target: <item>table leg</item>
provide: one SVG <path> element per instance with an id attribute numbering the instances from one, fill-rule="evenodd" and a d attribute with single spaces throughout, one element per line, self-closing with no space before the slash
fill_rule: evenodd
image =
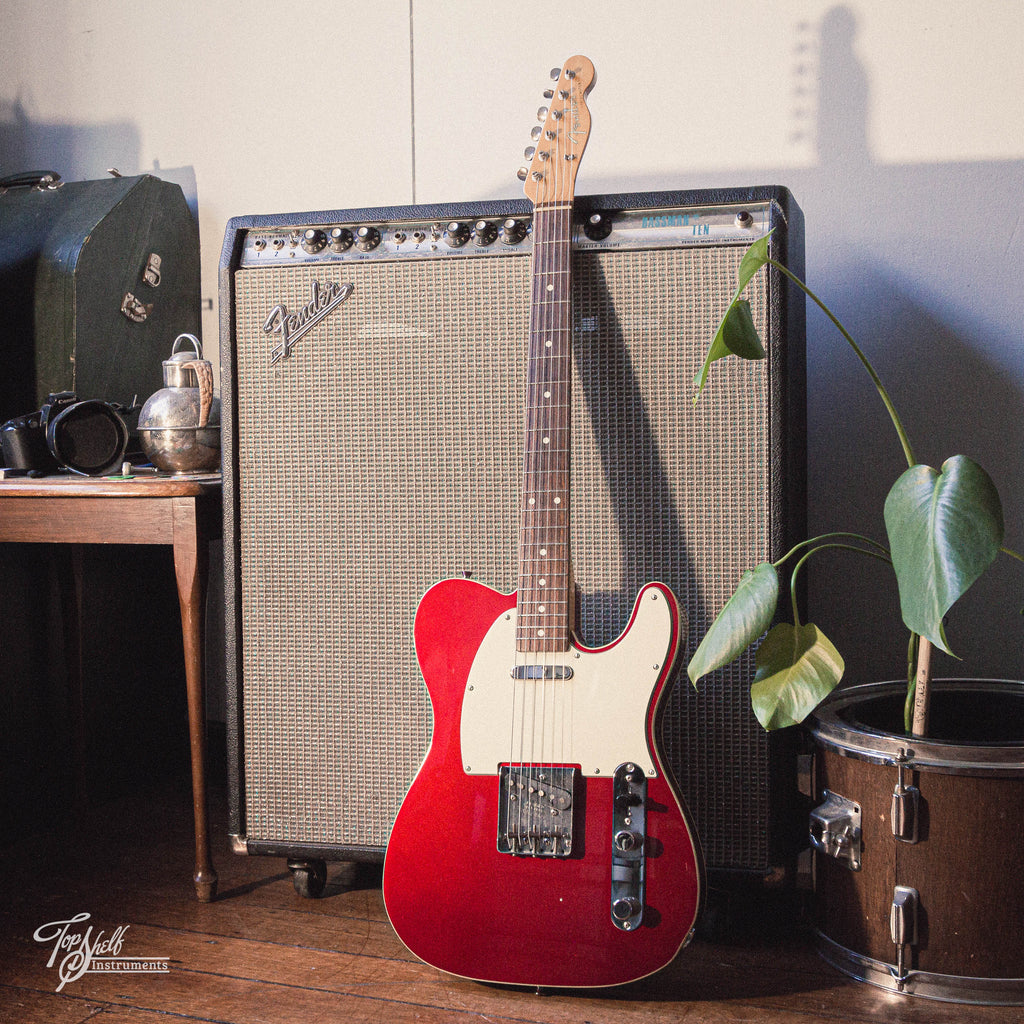
<path id="1" fill-rule="evenodd" d="M 204 613 L 208 562 L 208 545 L 197 500 L 193 498 L 180 498 L 174 500 L 174 560 L 182 622 L 187 692 L 196 844 L 194 883 L 199 902 L 210 902 L 216 895 L 217 875 L 212 863 L 210 844 L 205 773 L 206 719 L 203 656 Z"/>

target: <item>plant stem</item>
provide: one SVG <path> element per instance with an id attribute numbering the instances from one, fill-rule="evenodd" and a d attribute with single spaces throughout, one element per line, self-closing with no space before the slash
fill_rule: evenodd
<path id="1" fill-rule="evenodd" d="M 825 314 L 852 348 L 871 378 L 889 414 L 898 435 L 908 466 L 915 466 L 915 460 L 909 438 L 896 410 L 885 388 L 869 360 L 843 325 L 822 300 L 798 277 L 786 267 L 770 257 L 767 262 L 798 286 Z"/>
<path id="2" fill-rule="evenodd" d="M 869 537 L 855 533 L 842 531 L 828 533 L 798 542 L 785 554 L 772 564 L 778 568 L 799 550 L 832 538 L 843 537 L 861 541 L 873 547 L 891 564 L 888 550 L 885 546 Z M 852 550 L 863 550 L 857 547 Z"/>
<path id="3" fill-rule="evenodd" d="M 801 625 L 796 596 L 796 583 L 799 571 L 807 560 L 816 553 L 827 549 L 841 549 L 855 551 L 891 564 L 891 560 L 886 552 L 869 550 L 852 544 L 829 543 L 818 545 L 807 552 L 795 565 L 790 578 L 790 592 L 794 624 L 797 628 Z M 849 534 L 831 534 L 826 536 L 858 536 Z M 814 541 L 810 541 L 796 547 L 798 548 Z"/>
<path id="4" fill-rule="evenodd" d="M 916 667 L 918 634 L 911 632 L 909 638 L 907 654 L 907 692 L 904 705 L 904 729 L 907 734 L 912 733 L 913 723 L 913 713 L 916 684 Z"/>

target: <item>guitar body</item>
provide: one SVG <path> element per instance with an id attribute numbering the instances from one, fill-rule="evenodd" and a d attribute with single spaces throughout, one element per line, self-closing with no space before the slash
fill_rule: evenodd
<path id="1" fill-rule="evenodd" d="M 421 600 L 415 622 L 416 649 L 433 708 L 434 729 L 430 748 L 394 823 L 384 864 L 383 891 L 387 913 L 400 938 L 422 960 L 449 973 L 481 981 L 541 987 L 592 987 L 618 985 L 646 976 L 668 964 L 691 936 L 702 897 L 701 861 L 696 839 L 658 750 L 654 723 L 680 639 L 680 615 L 673 595 L 660 584 L 647 585 L 638 597 L 629 626 L 615 643 L 593 651 L 575 644 L 556 661 L 574 667 L 571 679 L 521 679 L 517 685 L 537 692 L 529 701 L 511 698 L 516 599 L 467 579 L 437 583 Z M 509 726 L 504 717 L 516 702 L 541 715 L 562 702 L 545 732 L 568 736 L 553 763 L 577 767 L 570 807 L 560 815 L 573 817 L 571 852 L 553 857 L 498 849 L 503 797 L 498 762 L 516 761 L 493 753 L 508 746 Z M 633 762 L 645 784 L 642 913 L 627 930 L 613 922 L 612 903 L 615 821 L 614 762 Z"/>

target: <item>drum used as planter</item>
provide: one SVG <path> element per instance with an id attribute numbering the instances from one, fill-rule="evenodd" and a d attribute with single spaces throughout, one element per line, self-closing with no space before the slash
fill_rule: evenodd
<path id="1" fill-rule="evenodd" d="M 816 744 L 814 789 L 817 806 L 811 813 L 819 951 L 829 962 L 853 977 L 895 991 L 955 1002 L 1024 1005 L 1024 682 L 981 680 L 935 680 L 928 740 L 903 735 L 902 717 L 905 683 L 879 683 L 843 688 L 808 720 Z"/>

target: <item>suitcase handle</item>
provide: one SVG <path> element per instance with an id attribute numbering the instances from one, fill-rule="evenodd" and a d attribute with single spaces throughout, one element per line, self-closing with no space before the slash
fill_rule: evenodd
<path id="1" fill-rule="evenodd" d="M 57 172 L 48 170 L 36 170 L 23 172 L 0 179 L 0 189 L 32 186 L 40 190 L 49 189 L 56 189 L 62 185 L 61 176 Z"/>

